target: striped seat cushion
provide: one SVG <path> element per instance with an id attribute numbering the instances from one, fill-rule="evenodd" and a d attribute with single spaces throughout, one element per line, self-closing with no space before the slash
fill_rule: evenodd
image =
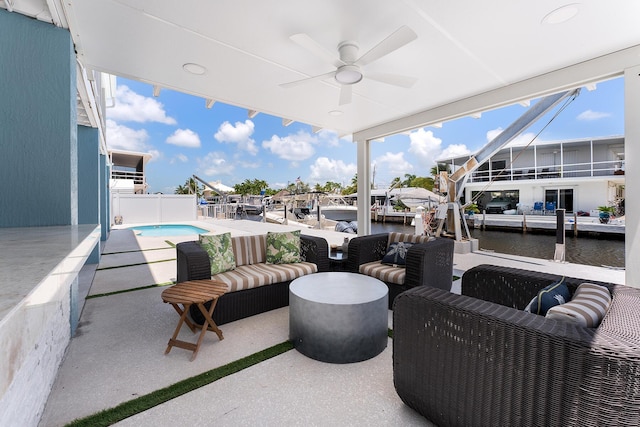
<path id="1" fill-rule="evenodd" d="M 387 250 L 392 243 L 397 242 L 424 243 L 428 243 L 427 242 L 435 239 L 434 237 L 411 234 L 406 233 L 394 232 L 390 232 L 388 237 Z"/>
<path id="2" fill-rule="evenodd" d="M 360 265 L 359 272 L 368 276 L 376 278 L 385 282 L 397 284 L 401 285 L 404 284 L 406 273 L 406 269 L 401 267 L 394 267 L 390 265 L 382 264 L 378 261 L 371 262 Z"/>
<path id="3" fill-rule="evenodd" d="M 609 291 L 606 287 L 590 283 L 582 283 L 577 289 L 573 297 L 569 302 L 550 308 L 547 313 L 546 317 L 553 319 L 566 321 L 593 328 L 598 326 L 606 313 L 611 301 L 611 296 Z"/>
<path id="4" fill-rule="evenodd" d="M 233 270 L 217 274 L 212 276 L 212 280 L 218 280 L 228 285 L 228 292 L 232 292 L 247 289 L 253 288 L 274 283 L 273 275 L 265 271 L 254 265 L 242 265 Z"/>
<path id="5" fill-rule="evenodd" d="M 236 263 L 237 266 L 248 265 L 266 262 L 266 235 L 250 235 L 248 236 L 236 236 L 232 238 L 232 245 Z"/>
<path id="6" fill-rule="evenodd" d="M 254 267 L 266 272 L 271 275 L 273 279 L 273 283 L 277 283 L 294 280 L 294 279 L 305 275 L 314 273 L 318 271 L 316 264 L 308 262 L 298 262 L 300 263 L 282 264 L 269 264 L 263 263 L 254 265 Z"/>

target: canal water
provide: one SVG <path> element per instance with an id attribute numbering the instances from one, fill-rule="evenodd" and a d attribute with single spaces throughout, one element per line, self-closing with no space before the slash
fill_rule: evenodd
<path id="1" fill-rule="evenodd" d="M 501 231 L 474 229 L 470 229 L 473 238 L 478 239 L 480 249 L 500 253 L 553 260 L 555 251 L 555 233 L 543 232 Z M 603 266 L 619 268 L 625 268 L 625 243 L 623 238 L 614 236 L 600 235 L 574 237 L 567 235 L 565 239 L 565 262 L 595 266 Z M 372 234 L 393 231 L 409 233 L 414 233 L 414 227 L 407 225 L 392 223 L 384 223 L 372 222 L 371 227 Z M 249 216 L 251 220 L 259 220 L 262 218 Z"/>
<path id="2" fill-rule="evenodd" d="M 544 232 L 498 231 L 490 230 L 470 229 L 473 238 L 478 238 L 480 249 L 515 255 L 544 259 L 553 259 L 555 250 L 555 235 Z M 624 268 L 625 264 L 625 243 L 622 238 L 602 235 L 589 237 L 585 236 L 575 237 L 567 235 L 565 239 L 565 261 L 572 263 L 596 266 L 607 266 L 619 268 Z M 414 227 L 388 223 L 384 224 L 373 222 L 371 226 L 372 233 L 377 233 L 395 231 L 413 233 Z"/>

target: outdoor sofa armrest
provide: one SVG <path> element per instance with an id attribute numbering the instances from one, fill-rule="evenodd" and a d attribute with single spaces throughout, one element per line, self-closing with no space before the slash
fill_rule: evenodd
<path id="1" fill-rule="evenodd" d="M 178 283 L 190 280 L 211 279 L 211 270 L 210 261 L 207 253 L 200 245 L 197 241 L 180 242 L 176 245 L 177 263 L 177 277 L 176 279 Z"/>
<path id="2" fill-rule="evenodd" d="M 450 291 L 452 282 L 453 272 L 454 240 L 445 238 L 437 238 L 426 243 L 415 244 L 408 249 L 406 260 L 406 270 L 405 285 L 410 287 L 421 286 L 430 286 Z"/>
<path id="3" fill-rule="evenodd" d="M 315 263 L 318 268 L 318 272 L 326 272 L 330 270 L 330 267 L 328 255 L 328 244 L 326 239 L 320 237 L 305 235 L 301 235 L 301 260 L 308 262 Z"/>
<path id="4" fill-rule="evenodd" d="M 560 280 L 562 276 L 546 273 L 509 267 L 483 264 L 467 270 L 462 277 L 461 294 L 523 310 L 538 292 L 545 287 Z M 572 277 L 565 277 L 565 281 L 572 295 L 579 284 L 589 282 L 605 286 L 612 290 L 613 284 Z"/>
<path id="5" fill-rule="evenodd" d="M 393 309 L 393 367 L 395 388 L 405 403 L 438 425 L 461 426 L 512 425 L 561 425 L 566 426 L 640 424 L 640 390 L 638 386 L 640 371 L 640 343 L 637 332 L 633 332 L 633 338 L 619 337 L 607 330 L 586 328 L 566 322 L 550 319 L 498 304 L 421 285 L 396 297 Z M 637 313 L 628 325 L 615 314 L 616 297 L 614 292 L 613 307 L 602 322 L 615 330 L 627 325 L 637 330 L 639 324 Z M 640 290 L 630 291 L 636 298 L 625 312 L 630 313 L 640 294 Z"/>
<path id="6" fill-rule="evenodd" d="M 377 234 L 362 236 L 358 236 L 353 238 L 349 241 L 347 259 L 347 271 L 356 273 L 359 272 L 359 266 L 366 263 L 379 260 L 382 260 L 387 250 L 388 240 L 389 233 L 381 233 Z"/>

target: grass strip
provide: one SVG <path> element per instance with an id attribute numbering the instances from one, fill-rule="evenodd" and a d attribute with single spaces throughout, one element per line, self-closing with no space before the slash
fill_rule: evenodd
<path id="1" fill-rule="evenodd" d="M 66 426 L 85 426 L 89 427 L 108 426 L 173 399 L 223 378 L 286 352 L 294 348 L 292 342 L 286 341 L 228 364 L 211 370 L 150 393 L 97 413 L 71 422 Z"/>
<path id="2" fill-rule="evenodd" d="M 156 287 L 160 287 L 174 285 L 176 282 L 165 282 L 163 283 L 155 284 L 139 287 L 122 290 L 104 293 L 98 294 L 89 295 L 84 299 L 89 299 L 107 296 L 135 291 L 147 289 Z"/>
<path id="3" fill-rule="evenodd" d="M 176 244 L 168 240 L 165 240 L 165 244 L 166 243 L 170 246 L 174 248 L 176 247 Z"/>
<path id="4" fill-rule="evenodd" d="M 173 258 L 169 259 L 153 261 L 150 261 L 138 263 L 123 265 L 114 266 L 98 268 L 97 267 L 96 271 L 100 271 L 107 270 L 122 268 L 127 267 L 137 266 L 150 264 L 159 263 L 163 262 L 176 261 L 176 258 Z"/>
<path id="5" fill-rule="evenodd" d="M 135 253 L 150 251 L 165 250 L 170 249 L 171 248 L 161 247 L 163 248 L 157 248 L 141 249 L 124 251 L 110 252 L 104 252 L 100 255 L 114 255 L 118 254 Z M 164 241 L 174 247 L 176 246 L 172 244 L 168 241 Z"/>

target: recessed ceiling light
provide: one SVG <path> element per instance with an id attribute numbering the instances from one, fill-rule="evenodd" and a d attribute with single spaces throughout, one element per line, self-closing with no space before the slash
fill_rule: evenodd
<path id="1" fill-rule="evenodd" d="M 542 23 L 551 25 L 560 24 L 568 21 L 576 16 L 579 12 L 580 3 L 571 3 L 556 9 L 549 13 L 542 19 Z"/>
<path id="2" fill-rule="evenodd" d="M 205 67 L 195 63 L 186 63 L 183 65 L 183 69 L 188 72 L 197 75 L 201 75 L 205 74 L 206 70 L 206 68 Z"/>
<path id="3" fill-rule="evenodd" d="M 343 111 L 339 110 L 333 110 L 328 113 L 332 116 L 339 116 L 343 114 Z"/>

